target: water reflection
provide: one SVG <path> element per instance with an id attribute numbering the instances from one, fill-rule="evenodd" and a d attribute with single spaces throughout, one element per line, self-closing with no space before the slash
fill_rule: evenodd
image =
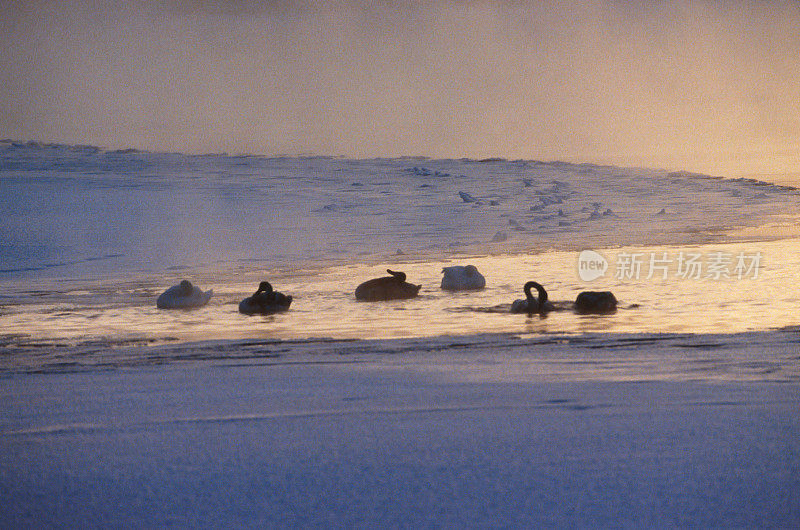
<path id="1" fill-rule="evenodd" d="M 611 268 L 605 278 L 589 283 L 581 282 L 576 271 L 577 252 L 547 252 L 533 255 L 468 257 L 441 261 L 371 265 L 353 264 L 315 271 L 201 271 L 190 278 L 205 289 L 214 288 L 215 296 L 205 308 L 189 311 L 162 311 L 155 308 L 156 295 L 182 277 L 142 278 L 123 282 L 57 283 L 36 286 L 4 285 L 0 322 L 5 335 L 23 334 L 40 340 L 82 341 L 104 338 L 123 342 L 134 338 L 191 340 L 256 338 L 293 339 L 324 337 L 344 339 L 367 338 L 400 338 L 502 332 L 530 334 L 600 332 L 660 332 L 725 333 L 765 329 L 798 324 L 795 280 L 800 272 L 800 240 L 693 247 L 691 252 L 762 253 L 763 267 L 756 278 L 706 279 L 618 278 Z M 386 302 L 359 302 L 354 299 L 354 289 L 363 280 L 381 275 L 388 266 L 404 270 L 410 282 L 423 285 L 419 298 Z M 295 296 L 290 312 L 268 316 L 239 315 L 236 305 L 264 279 L 269 279 L 276 289 Z M 533 278 L 544 285 L 560 310 L 546 315 L 509 314 L 508 307 L 514 299 L 523 297 L 522 285 Z M 439 290 L 442 266 L 472 263 L 486 276 L 486 290 L 456 293 Z M 619 300 L 618 312 L 606 315 L 578 315 L 567 308 L 581 290 L 612 290 Z M 604 250 L 606 256 L 622 253 L 681 253 L 688 249 L 673 247 L 646 247 Z"/>

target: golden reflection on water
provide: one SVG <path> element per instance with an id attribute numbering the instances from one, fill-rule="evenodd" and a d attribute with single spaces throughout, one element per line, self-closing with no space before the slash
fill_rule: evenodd
<path id="1" fill-rule="evenodd" d="M 670 333 L 727 333 L 767 329 L 799 324 L 796 279 L 800 273 L 800 239 L 782 241 L 720 244 L 691 247 L 654 247 L 598 249 L 610 262 L 606 277 L 588 283 L 580 280 L 577 273 L 578 252 L 570 252 L 454 258 L 444 261 L 406 263 L 388 262 L 379 266 L 354 264 L 313 271 L 282 272 L 254 271 L 235 274 L 204 272 L 189 278 L 204 289 L 214 288 L 215 294 L 208 306 L 194 311 L 166 311 L 155 309 L 155 299 L 162 290 L 179 281 L 180 276 L 101 284 L 61 286 L 54 284 L 36 296 L 27 296 L 20 286 L 5 286 L 22 294 L 9 296 L 0 313 L 0 325 L 5 335 L 24 334 L 35 340 L 62 341 L 153 339 L 176 339 L 182 341 L 253 338 L 282 340 L 327 337 L 340 339 L 399 338 L 503 332 L 526 334 L 599 332 Z M 622 253 L 641 253 L 647 261 L 652 253 L 665 254 L 675 257 L 680 253 L 761 253 L 763 266 L 754 277 L 722 279 L 681 279 L 671 272 L 666 279 L 647 278 L 646 262 L 639 278 L 617 279 L 615 264 Z M 579 315 L 567 310 L 532 316 L 507 313 L 512 300 L 523 297 L 522 284 L 533 279 L 545 285 L 552 300 L 569 304 L 581 290 L 612 290 L 620 301 L 619 311 L 609 315 Z M 406 271 L 409 281 L 423 286 L 417 299 L 389 302 L 356 302 L 352 292 L 361 281 L 384 274 L 387 267 Z M 247 316 L 237 313 L 238 301 L 253 292 L 261 279 L 269 279 L 276 289 L 296 297 L 289 312 L 271 316 Z M 473 263 L 486 277 L 487 289 L 475 292 L 445 292 L 439 288 L 442 266 Z"/>

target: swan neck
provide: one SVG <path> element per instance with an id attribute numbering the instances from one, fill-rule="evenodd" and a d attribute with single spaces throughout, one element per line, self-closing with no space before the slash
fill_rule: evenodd
<path id="1" fill-rule="evenodd" d="M 544 310 L 544 305 L 548 299 L 548 295 L 543 286 L 536 282 L 530 281 L 525 284 L 524 290 L 529 307 L 535 306 L 541 310 Z M 531 291 L 532 288 L 536 288 L 538 297 L 534 298 Z"/>
<path id="2" fill-rule="evenodd" d="M 546 303 L 548 299 L 548 295 L 546 291 L 542 285 L 536 284 L 535 286 L 537 290 L 538 294 L 538 301 L 541 308 Z"/>

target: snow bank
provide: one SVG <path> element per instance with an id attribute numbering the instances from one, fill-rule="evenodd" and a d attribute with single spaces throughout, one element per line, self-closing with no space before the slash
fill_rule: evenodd
<path id="1" fill-rule="evenodd" d="M 0 422 L 0 485 L 4 492 L 0 513 L 8 526 L 94 527 L 376 526 L 609 527 L 793 527 L 800 523 L 800 417 L 796 414 L 800 387 L 796 372 L 769 369 L 759 358 L 765 347 L 773 360 L 796 358 L 797 334 L 790 330 L 730 340 L 722 336 L 470 337 L 422 341 L 204 344 L 189 348 L 179 364 L 101 371 L 20 375 L 0 380 L 0 397 L 8 406 Z M 162 347 L 138 355 L 157 364 L 156 354 L 175 355 Z"/>

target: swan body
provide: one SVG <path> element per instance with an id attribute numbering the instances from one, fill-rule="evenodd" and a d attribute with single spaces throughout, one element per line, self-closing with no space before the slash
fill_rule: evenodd
<path id="1" fill-rule="evenodd" d="M 485 288 L 485 279 L 475 266 L 471 265 L 465 266 L 456 266 L 444 267 L 442 271 L 444 275 L 441 284 L 441 289 L 454 291 L 461 290 L 477 290 Z"/>
<path id="2" fill-rule="evenodd" d="M 364 282 L 357 287 L 355 291 L 355 296 L 357 300 L 372 301 L 383 301 L 397 299 L 407 299 L 416 297 L 422 285 L 416 285 L 406 282 L 406 274 L 402 272 L 398 272 L 387 269 L 387 271 L 391 276 L 372 279 Z"/>
<path id="3" fill-rule="evenodd" d="M 244 314 L 271 314 L 288 310 L 294 297 L 273 290 L 272 285 L 268 282 L 264 281 L 260 283 L 258 290 L 253 295 L 242 300 L 239 305 L 239 311 Z"/>
<path id="4" fill-rule="evenodd" d="M 594 291 L 587 291 L 579 293 L 575 302 L 575 309 L 580 313 L 607 313 L 615 311 L 617 307 L 617 300 L 613 293 L 609 291 L 598 292 Z"/>
<path id="5" fill-rule="evenodd" d="M 205 292 L 194 286 L 187 280 L 183 280 L 179 285 L 173 286 L 168 289 L 157 298 L 157 307 L 160 309 L 186 309 L 202 307 L 207 304 L 213 295 L 213 289 Z"/>
<path id="6" fill-rule="evenodd" d="M 543 313 L 555 309 L 552 303 L 548 301 L 548 294 L 542 285 L 533 281 L 528 281 L 523 288 L 527 299 L 518 299 L 513 302 L 511 308 L 511 313 Z M 534 298 L 531 291 L 532 287 L 536 289 L 538 293 L 538 297 Z"/>

